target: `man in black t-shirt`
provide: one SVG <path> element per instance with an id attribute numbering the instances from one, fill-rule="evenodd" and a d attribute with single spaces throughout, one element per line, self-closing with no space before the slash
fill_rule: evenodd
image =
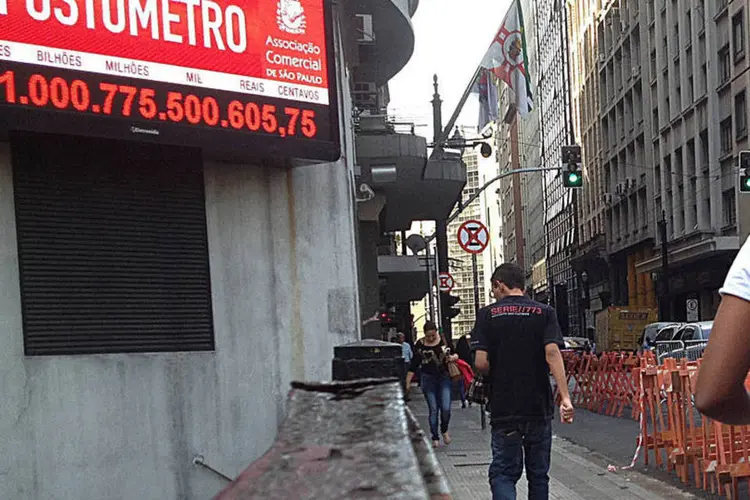
<path id="1" fill-rule="evenodd" d="M 563 422 L 572 423 L 574 411 L 571 402 L 560 347 L 564 346 L 562 335 L 554 309 L 545 304 L 531 300 L 524 295 L 524 271 L 514 264 L 503 264 L 496 269 L 492 277 L 492 294 L 497 302 L 480 310 L 477 315 L 472 344 L 476 352 L 475 365 L 478 371 L 489 374 L 491 389 L 492 463 L 489 469 L 489 479 L 494 500 L 516 500 L 516 482 L 520 479 L 525 459 L 529 499 L 544 500 L 549 498 L 549 471 L 552 439 L 551 422 L 554 415 L 553 395 L 549 377 L 550 370 L 561 393 L 560 415 Z"/>

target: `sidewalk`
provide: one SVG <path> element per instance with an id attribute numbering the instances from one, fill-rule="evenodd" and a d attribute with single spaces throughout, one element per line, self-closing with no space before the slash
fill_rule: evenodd
<path id="1" fill-rule="evenodd" d="M 639 500 L 689 499 L 698 497 L 636 471 L 619 471 L 615 473 L 608 472 L 605 461 L 596 457 L 588 450 L 554 435 L 553 442 L 550 493 L 551 500 L 606 499 Z M 451 486 L 455 500 L 482 500 L 491 498 L 487 473 L 491 459 L 489 422 L 486 431 L 481 431 L 479 407 L 475 406 L 465 409 L 460 409 L 460 403 L 453 402 L 450 432 L 453 441 L 449 447 L 442 446 L 434 451 Z M 409 406 L 429 435 L 428 412 L 427 407 L 419 388 L 415 386 L 412 390 Z M 527 496 L 526 483 L 523 477 L 518 484 L 518 498 L 524 500 Z"/>

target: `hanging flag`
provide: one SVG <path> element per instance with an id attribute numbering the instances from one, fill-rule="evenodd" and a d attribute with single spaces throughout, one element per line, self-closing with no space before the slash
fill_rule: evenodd
<path id="1" fill-rule="evenodd" d="M 509 86 L 515 92 L 518 111 L 522 116 L 528 114 L 533 107 L 529 69 L 529 65 L 526 47 L 523 18 L 519 1 L 515 0 L 511 5 L 501 27 L 486 54 L 480 66 L 485 69 L 490 71 Z"/>
<path id="2" fill-rule="evenodd" d="M 499 106 L 498 93 L 497 88 L 489 71 L 482 69 L 479 77 L 472 88 L 472 92 L 478 94 L 479 100 L 479 108 L 478 131 L 481 132 L 489 123 L 494 122 L 498 119 Z"/>

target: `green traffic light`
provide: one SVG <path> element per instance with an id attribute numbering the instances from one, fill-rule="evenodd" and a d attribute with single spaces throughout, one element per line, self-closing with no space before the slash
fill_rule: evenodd
<path id="1" fill-rule="evenodd" d="M 740 182 L 740 191 L 744 193 L 750 193 L 750 176 L 742 176 Z"/>
<path id="2" fill-rule="evenodd" d="M 563 183 L 566 188 L 578 188 L 582 187 L 583 183 L 583 177 L 579 171 L 571 171 L 573 172 L 568 172 L 564 178 L 564 182 Z"/>

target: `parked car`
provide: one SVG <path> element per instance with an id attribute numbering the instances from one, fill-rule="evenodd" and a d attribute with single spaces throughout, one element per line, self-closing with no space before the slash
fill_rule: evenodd
<path id="1" fill-rule="evenodd" d="M 581 337 L 563 337 L 564 345 L 564 349 L 567 350 L 580 351 L 582 352 L 590 349 L 591 342 L 587 338 Z"/>
<path id="2" fill-rule="evenodd" d="M 658 342 L 669 341 L 673 340 L 677 332 L 685 323 L 674 323 L 660 329 L 657 334 L 653 342 Z"/>
<path id="3" fill-rule="evenodd" d="M 682 342 L 697 341 L 707 341 L 713 326 L 713 321 L 704 321 L 706 322 L 690 323 L 684 324 L 676 333 L 673 340 L 684 341 Z"/>
<path id="4" fill-rule="evenodd" d="M 657 355 L 659 362 L 666 358 L 686 358 L 692 361 L 697 360 L 702 356 L 708 341 L 713 325 L 713 321 L 704 321 L 706 322 L 687 323 L 680 325 L 676 330 L 671 339 L 656 342 Z"/>
<path id="5" fill-rule="evenodd" d="M 657 322 L 646 325 L 640 338 L 639 343 L 642 346 L 653 346 L 654 342 L 661 341 L 671 340 L 674 334 L 681 323 L 671 322 Z"/>

